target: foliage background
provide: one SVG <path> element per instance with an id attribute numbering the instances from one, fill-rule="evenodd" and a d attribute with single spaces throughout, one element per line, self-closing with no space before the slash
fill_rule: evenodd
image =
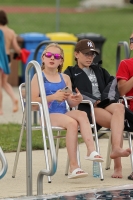
<path id="1" fill-rule="evenodd" d="M 111 8 L 89 9 L 79 9 L 80 0 L 60 0 L 60 5 L 58 8 L 58 14 L 57 11 L 57 0 L 49 0 L 51 1 L 43 0 L 36 1 L 34 0 L 28 0 L 30 1 L 25 0 L 21 1 L 15 0 L 3 0 L 5 1 L 0 0 L 0 9 L 4 9 L 8 8 L 7 12 L 9 20 L 9 26 L 14 29 L 17 34 L 32 32 L 36 32 L 45 34 L 47 33 L 62 32 L 71 33 L 75 35 L 83 33 L 94 33 L 99 34 L 105 38 L 106 40 L 102 47 L 102 51 L 103 67 L 107 69 L 111 74 L 115 75 L 116 69 L 116 48 L 119 41 L 129 41 L 129 37 L 133 29 L 132 21 L 133 15 L 133 4 L 128 4 L 123 8 Z M 43 12 L 38 12 L 34 10 L 39 7 L 47 9 Z M 49 13 L 47 8 L 55 8 L 55 11 Z M 26 7 L 28 11 L 23 14 L 23 8 Z M 121 59 L 124 58 L 124 52 L 122 49 L 122 55 Z M 62 11 L 63 8 L 67 9 L 67 13 Z M 57 30 L 57 21 L 59 26 L 59 30 Z M 14 12 L 8 9 L 14 9 Z M 21 6 L 18 9 L 17 6 Z"/>

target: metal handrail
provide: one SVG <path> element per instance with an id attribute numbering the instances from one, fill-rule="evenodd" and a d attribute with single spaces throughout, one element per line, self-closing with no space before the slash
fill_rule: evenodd
<path id="1" fill-rule="evenodd" d="M 2 164 L 2 168 L 0 172 L 0 179 L 2 179 L 5 175 L 7 171 L 8 168 L 8 164 L 3 152 L 2 148 L 0 146 L 0 159 Z"/>
<path id="2" fill-rule="evenodd" d="M 129 58 L 130 56 L 130 52 L 128 42 L 124 41 L 120 41 L 117 46 L 116 57 L 116 72 L 118 70 L 119 62 L 120 64 L 120 59 L 121 47 L 124 47 L 125 57 L 125 58 Z"/>
<path id="3" fill-rule="evenodd" d="M 38 175 L 37 182 L 37 193 L 38 195 L 42 195 L 43 193 L 43 177 L 44 175 L 51 176 L 55 174 L 57 167 L 57 160 L 54 142 L 51 125 L 49 115 L 47 104 L 46 95 L 43 81 L 41 68 L 38 62 L 33 60 L 34 61 L 31 61 L 27 64 L 25 73 L 26 87 L 26 125 L 27 123 L 26 130 L 26 148 L 26 170 L 27 190 L 27 196 L 32 196 L 32 136 L 31 113 L 31 89 L 30 70 L 33 66 L 34 67 L 37 73 L 38 82 L 40 90 L 41 100 L 42 98 L 43 113 L 45 117 L 46 125 L 46 130 L 47 128 L 49 142 L 51 157 L 51 165 L 49 170 L 41 170 Z"/>
<path id="4" fill-rule="evenodd" d="M 45 40 L 47 41 L 42 41 L 36 48 L 34 53 L 33 60 L 37 60 L 37 56 L 40 49 L 43 45 L 47 45 L 51 43 L 57 43 L 63 45 L 74 45 L 75 46 L 77 42 L 69 41 L 51 41 Z M 37 124 L 37 114 L 36 113 L 32 114 L 34 115 L 33 118 L 34 124 Z"/>

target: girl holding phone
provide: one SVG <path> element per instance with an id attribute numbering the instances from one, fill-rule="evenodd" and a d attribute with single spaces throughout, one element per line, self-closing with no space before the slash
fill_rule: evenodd
<path id="1" fill-rule="evenodd" d="M 70 107 L 74 107 L 81 103 L 83 98 L 78 89 L 76 89 L 76 94 L 74 95 L 61 90 L 67 86 L 72 90 L 71 82 L 69 76 L 60 72 L 62 68 L 64 59 L 64 54 L 62 48 L 58 44 L 52 43 L 47 46 L 43 52 L 42 57 L 42 72 L 48 105 L 50 116 L 52 126 L 57 126 L 66 128 L 66 145 L 70 161 L 70 173 L 68 178 L 72 179 L 77 178 L 82 178 L 88 176 L 88 173 L 84 172 L 79 166 L 77 160 L 77 142 L 78 138 L 77 136 L 78 132 L 78 128 L 80 127 L 80 131 L 83 139 L 87 147 L 87 153 L 85 159 L 93 161 L 103 162 L 103 158 L 95 151 L 95 148 L 91 129 L 89 121 L 85 112 L 77 110 L 68 111 L 66 105 L 66 100 Z M 41 98 L 39 94 L 40 93 L 38 83 L 37 75 L 35 74 L 31 82 L 31 91 L 32 101 L 41 102 Z"/>

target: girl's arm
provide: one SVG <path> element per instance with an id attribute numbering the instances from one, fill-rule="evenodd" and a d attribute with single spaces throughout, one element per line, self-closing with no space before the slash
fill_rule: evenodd
<path id="1" fill-rule="evenodd" d="M 78 105 L 82 102 L 83 98 L 83 97 L 77 88 L 75 88 L 76 92 L 75 94 L 72 94 L 69 96 L 67 101 L 70 107 L 74 107 Z"/>
<path id="2" fill-rule="evenodd" d="M 121 96 L 126 95 L 126 93 L 128 93 L 133 87 L 133 78 L 132 76 L 129 80 L 119 79 L 118 82 L 118 88 Z"/>
<path id="3" fill-rule="evenodd" d="M 21 50 L 21 49 L 17 41 L 17 37 L 14 31 L 12 29 L 12 36 L 13 34 L 12 39 L 12 45 L 16 53 L 20 54 Z"/>
<path id="4" fill-rule="evenodd" d="M 43 102 L 41 101 L 40 92 L 38 81 L 37 74 L 35 74 L 32 79 L 31 82 L 31 101 L 37 102 L 41 102 L 39 103 Z"/>

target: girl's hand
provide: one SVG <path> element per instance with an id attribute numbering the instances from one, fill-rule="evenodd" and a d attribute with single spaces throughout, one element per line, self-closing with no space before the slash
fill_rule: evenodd
<path id="1" fill-rule="evenodd" d="M 71 94 L 70 96 L 71 100 L 79 103 L 83 100 L 83 98 L 81 94 L 77 88 L 75 88 L 76 92 L 76 94 Z"/>
<path id="2" fill-rule="evenodd" d="M 97 107 L 97 104 L 101 102 L 102 101 L 98 100 L 94 103 L 94 105 L 92 106 Z"/>
<path id="3" fill-rule="evenodd" d="M 60 102 L 65 101 L 63 100 L 67 100 L 70 95 L 70 93 L 64 92 L 62 90 L 58 90 L 54 95 L 53 93 L 54 100 L 56 100 Z"/>

